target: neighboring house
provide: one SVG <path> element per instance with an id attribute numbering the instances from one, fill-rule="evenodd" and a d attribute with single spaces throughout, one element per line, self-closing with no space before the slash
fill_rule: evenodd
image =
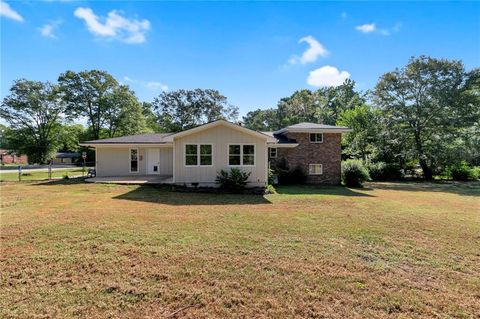
<path id="1" fill-rule="evenodd" d="M 70 164 L 75 163 L 80 156 L 80 154 L 79 153 L 71 152 L 58 152 L 52 160 L 52 164 Z"/>
<path id="2" fill-rule="evenodd" d="M 249 186 L 265 186 L 268 181 L 268 167 L 283 157 L 291 167 L 299 165 L 309 174 L 308 183 L 317 183 L 340 184 L 341 146 L 341 134 L 350 130 L 348 128 L 310 123 L 302 123 L 284 128 L 275 132 L 258 132 L 220 119 L 210 123 L 177 133 L 154 133 L 82 142 L 80 145 L 94 148 L 96 152 L 96 173 L 98 177 L 137 175 L 155 175 L 172 176 L 172 183 L 190 185 L 195 182 L 202 186 L 215 186 L 215 180 L 219 171 L 236 167 L 250 173 Z"/>
<path id="3" fill-rule="evenodd" d="M 16 153 L 15 152 L 10 150 L 0 149 L 0 163 L 3 164 L 28 164 L 28 157 L 25 155 L 16 155 Z"/>

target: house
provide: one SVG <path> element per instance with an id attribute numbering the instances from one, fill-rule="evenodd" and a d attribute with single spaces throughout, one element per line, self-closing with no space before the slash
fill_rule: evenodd
<path id="1" fill-rule="evenodd" d="M 58 152 L 57 154 L 56 152 L 55 158 L 52 159 L 52 163 L 55 164 L 71 164 L 75 163 L 80 156 L 80 153 L 70 152 Z"/>
<path id="2" fill-rule="evenodd" d="M 264 187 L 268 181 L 268 169 L 283 157 L 291 167 L 299 165 L 308 173 L 308 183 L 340 184 L 341 146 L 341 134 L 350 130 L 345 127 L 332 126 L 310 123 L 302 123 L 286 127 L 275 132 L 258 132 L 224 120 L 218 120 L 177 133 L 153 133 L 81 142 L 80 145 L 95 149 L 96 153 L 96 171 L 97 177 L 148 175 L 171 176 L 171 183 L 191 186 L 192 183 L 204 186 L 215 186 L 215 180 L 219 171 L 236 167 L 250 173 L 249 187 Z"/>
<path id="3" fill-rule="evenodd" d="M 28 164 L 28 159 L 27 155 L 17 155 L 15 151 L 3 149 L 0 149 L 0 163 L 3 164 Z"/>

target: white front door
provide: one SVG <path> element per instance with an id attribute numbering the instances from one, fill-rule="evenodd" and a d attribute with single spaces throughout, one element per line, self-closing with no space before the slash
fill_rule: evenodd
<path id="1" fill-rule="evenodd" d="M 160 151 L 157 147 L 157 149 L 147 149 L 147 174 L 159 174 L 160 170 Z"/>

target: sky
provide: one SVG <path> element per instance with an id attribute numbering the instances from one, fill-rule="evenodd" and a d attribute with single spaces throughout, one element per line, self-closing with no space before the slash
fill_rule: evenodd
<path id="1" fill-rule="evenodd" d="M 77 71 L 99 69 L 110 72 L 119 82 L 130 85 L 141 101 L 151 101 L 164 90 L 204 88 L 218 89 L 232 104 L 238 106 L 242 116 L 253 109 L 275 107 L 281 97 L 289 96 L 296 90 L 340 85 L 346 77 L 356 81 L 357 89 L 363 91 L 373 88 L 380 75 L 405 65 L 411 56 L 428 55 L 432 57 L 462 60 L 468 70 L 480 66 L 480 2 L 211 2 L 109 1 L 0 1 L 1 54 L 1 74 L 0 97 L 5 97 L 14 80 L 22 78 L 55 82 L 59 74 L 68 70 Z"/>

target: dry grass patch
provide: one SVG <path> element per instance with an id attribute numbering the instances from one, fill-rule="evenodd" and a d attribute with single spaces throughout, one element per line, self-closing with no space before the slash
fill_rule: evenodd
<path id="1" fill-rule="evenodd" d="M 0 317 L 11 318 L 148 318 L 171 317 L 184 318 L 347 318 L 478 318 L 480 304 L 480 186 L 476 184 L 375 183 L 362 190 L 333 187 L 281 187 L 278 194 L 264 196 L 175 193 L 152 187 L 86 184 L 74 181 L 44 183 L 2 183 L 1 191 Z"/>

